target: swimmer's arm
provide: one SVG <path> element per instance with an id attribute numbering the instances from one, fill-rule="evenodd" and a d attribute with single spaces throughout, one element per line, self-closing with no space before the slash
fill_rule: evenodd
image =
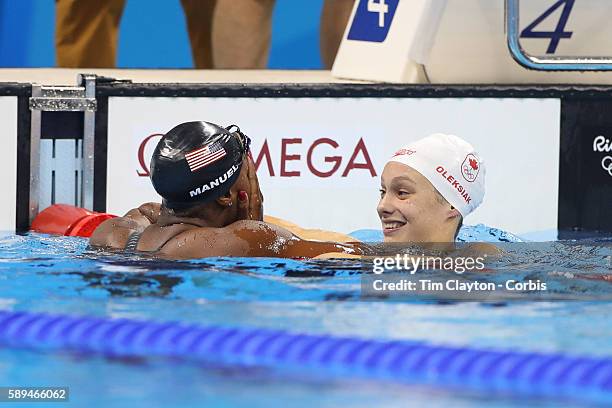
<path id="1" fill-rule="evenodd" d="M 271 216 L 264 216 L 264 221 L 284 228 L 288 230 L 295 235 L 303 239 L 310 240 L 344 242 L 360 242 L 356 239 L 348 235 L 336 232 L 317 229 L 306 229 L 286 220 Z"/>
<path id="2" fill-rule="evenodd" d="M 192 229 L 181 234 L 169 242 L 160 249 L 159 254 L 164 257 L 180 259 L 198 258 L 216 256 L 234 256 L 255 257 L 312 258 L 324 253 L 334 252 L 353 253 L 361 253 L 362 249 L 356 244 L 345 244 L 333 242 L 324 242 L 304 240 L 297 237 L 287 230 L 278 226 L 259 221 L 242 220 L 220 229 L 204 228 Z"/>
<path id="3" fill-rule="evenodd" d="M 159 215 L 160 207 L 159 203 L 146 203 L 137 208 L 129 210 L 123 217 L 112 218 L 105 221 L 98 226 L 90 238 L 90 245 L 97 247 L 108 247 L 112 248 L 123 249 L 130 235 L 135 232 L 141 232 L 148 226 L 156 221 Z"/>
<path id="4" fill-rule="evenodd" d="M 120 249 L 124 248 L 128 238 L 133 232 L 141 230 L 142 228 L 136 221 L 126 216 L 109 219 L 103 222 L 98 226 L 90 237 L 89 242 L 90 245 L 96 247 L 103 247 Z"/>
<path id="5" fill-rule="evenodd" d="M 504 254 L 503 250 L 493 244 L 484 242 L 479 242 L 477 243 L 472 243 L 459 250 L 454 254 L 455 256 L 476 258 L 477 257 L 484 257 L 489 261 L 494 260 L 500 257 Z M 375 259 L 378 256 L 371 256 L 357 255 L 334 252 L 332 253 L 327 253 L 316 256 L 316 259 L 345 258 Z M 426 259 L 426 257 L 410 256 L 416 260 L 417 258 Z"/>

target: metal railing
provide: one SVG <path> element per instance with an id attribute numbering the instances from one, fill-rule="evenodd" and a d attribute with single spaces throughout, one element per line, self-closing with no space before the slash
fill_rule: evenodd
<path id="1" fill-rule="evenodd" d="M 80 74 L 77 79 L 80 85 L 74 87 L 66 86 L 44 86 L 36 84 L 32 84 L 32 95 L 29 101 L 29 106 L 31 113 L 30 166 L 29 220 L 30 224 L 39 212 L 41 188 L 41 179 L 40 175 L 41 161 L 42 112 L 83 112 L 83 120 L 82 151 L 81 158 L 82 170 L 81 183 L 77 187 L 77 200 L 76 204 L 88 209 L 93 209 L 93 181 L 95 119 L 95 113 L 97 106 L 95 95 L 96 78 L 94 75 Z"/>

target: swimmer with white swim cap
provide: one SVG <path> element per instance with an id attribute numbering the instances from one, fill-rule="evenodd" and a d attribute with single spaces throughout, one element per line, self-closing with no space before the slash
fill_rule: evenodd
<path id="1" fill-rule="evenodd" d="M 322 253 L 337 252 L 352 254 L 362 254 L 362 246 L 357 243 L 346 243 L 311 241 L 300 238 L 285 228 L 263 221 L 263 197 L 260 190 L 253 161 L 249 154 L 250 139 L 236 127 L 227 129 L 208 122 L 187 122 L 177 126 L 163 136 L 156 147 L 151 160 L 151 180 L 154 188 L 163 199 L 162 204 L 148 203 L 130 211 L 123 217 L 113 218 L 104 222 L 95 230 L 90 239 L 91 246 L 148 253 L 165 258 L 196 258 L 212 256 L 314 257 Z"/>
<path id="2" fill-rule="evenodd" d="M 484 161 L 471 145 L 457 136 L 438 133 L 421 139 L 398 150 L 388 161 L 381 176 L 381 196 L 377 209 L 384 233 L 384 242 L 454 242 L 465 217 L 472 212 L 482 203 L 485 190 L 485 170 Z"/>
<path id="3" fill-rule="evenodd" d="M 482 203 L 484 196 L 485 170 L 484 161 L 469 143 L 453 135 L 433 134 L 408 145 L 396 151 L 386 164 L 381 175 L 380 199 L 377 210 L 382 226 L 385 243 L 425 244 L 434 243 L 443 243 L 436 248 L 456 251 L 453 244 L 462 225 L 464 217 L 471 213 Z M 494 245 L 487 243 L 471 243 L 459 250 L 465 255 L 478 254 L 497 255 L 502 252 Z M 341 258 L 352 257 L 338 253 L 320 255 L 329 259 L 335 257 Z"/>

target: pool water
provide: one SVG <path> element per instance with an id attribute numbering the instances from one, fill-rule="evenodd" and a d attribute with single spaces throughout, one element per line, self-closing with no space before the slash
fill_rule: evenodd
<path id="1" fill-rule="evenodd" d="M 507 244 L 505 257 L 486 266 L 494 271 L 478 278 L 499 281 L 509 278 L 546 280 L 554 296 L 545 301 L 534 301 L 527 293 L 515 300 L 488 302 L 457 302 L 439 297 L 387 299 L 361 296 L 361 277 L 371 272 L 371 264 L 350 260 L 300 261 L 277 259 L 217 258 L 189 261 L 166 261 L 90 250 L 85 239 L 30 234 L 25 236 L 8 235 L 0 238 L 0 309 L 133 319 L 272 328 L 296 332 L 369 338 L 419 340 L 437 344 L 562 353 L 612 357 L 612 282 L 605 277 L 611 273 L 612 238 L 537 244 Z M 0 348 L 0 386 L 70 386 L 70 404 L 77 406 L 230 406 L 441 406 L 582 406 L 580 395 L 574 400 L 527 400 L 519 396 L 495 395 L 382 382 L 314 375 L 299 376 L 269 369 L 226 366 L 206 367 L 195 363 L 170 361 L 159 358 L 135 359 L 113 359 L 93 355 Z"/>

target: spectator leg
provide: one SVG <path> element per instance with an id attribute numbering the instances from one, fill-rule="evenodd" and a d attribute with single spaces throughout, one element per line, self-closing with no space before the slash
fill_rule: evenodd
<path id="1" fill-rule="evenodd" d="M 263 69 L 267 67 L 270 45 L 272 26 L 272 17 L 275 0 L 218 0 L 214 13 L 212 37 L 213 43 L 213 59 L 215 68 L 244 69 Z"/>
<path id="2" fill-rule="evenodd" d="M 55 37 L 57 66 L 72 68 L 111 68 L 116 66 L 116 55 L 119 24 L 124 6 L 125 0 L 56 0 L 56 24 Z"/>
<path id="3" fill-rule="evenodd" d="M 209 69 L 213 68 L 212 51 L 212 41 L 211 39 L 213 15 L 217 0 L 180 0 L 185 14 L 192 52 L 194 64 L 197 69 Z"/>
<path id="4" fill-rule="evenodd" d="M 354 0 L 325 0 L 321 14 L 320 37 L 320 48 L 322 61 L 325 69 L 331 69 L 337 52 L 352 11 Z"/>

